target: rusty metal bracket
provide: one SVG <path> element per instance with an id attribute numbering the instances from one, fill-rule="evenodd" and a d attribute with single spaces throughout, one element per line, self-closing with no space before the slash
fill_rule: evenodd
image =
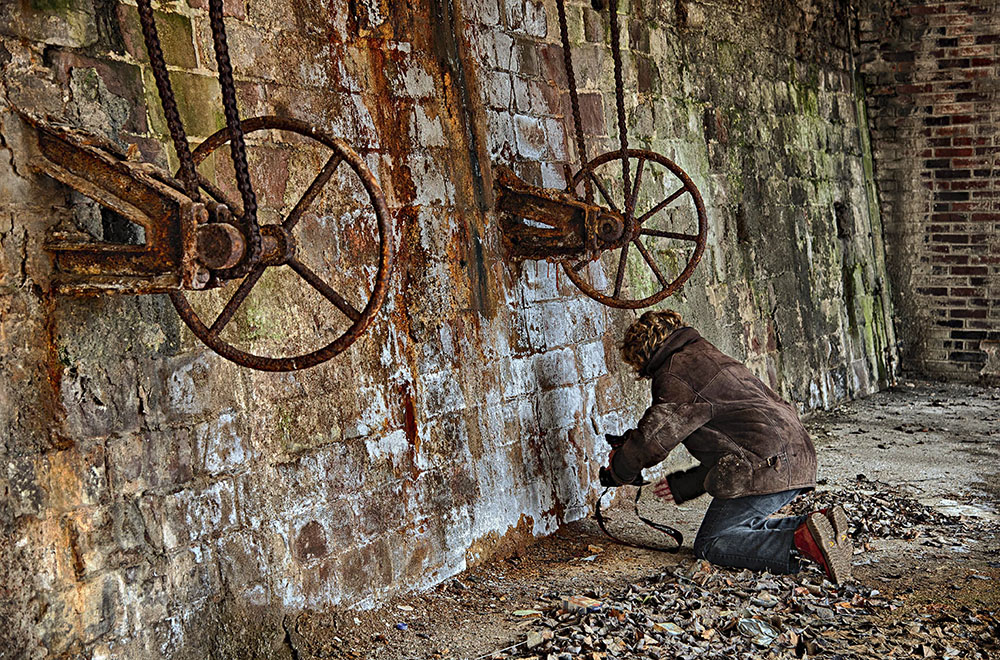
<path id="1" fill-rule="evenodd" d="M 55 270 L 52 284 L 58 293 L 77 295 L 104 293 L 143 294 L 202 288 L 208 283 L 210 272 L 198 261 L 199 230 L 213 227 L 206 205 L 193 201 L 181 192 L 168 174 L 151 165 L 129 162 L 110 145 L 79 131 L 28 119 L 37 131 L 38 155 L 32 161 L 32 166 L 144 229 L 145 241 L 141 246 L 100 241 L 82 232 L 52 231 L 44 246 L 54 254 Z M 207 245 L 203 235 L 200 244 Z"/>
<path id="2" fill-rule="evenodd" d="M 526 183 L 507 167 L 498 166 L 494 186 L 498 195 L 496 208 L 500 213 L 503 234 L 509 244 L 511 257 L 516 260 L 541 260 L 560 261 L 570 258 L 591 260 L 621 237 L 625 225 L 621 214 L 578 199 L 568 192 L 537 187 Z"/>

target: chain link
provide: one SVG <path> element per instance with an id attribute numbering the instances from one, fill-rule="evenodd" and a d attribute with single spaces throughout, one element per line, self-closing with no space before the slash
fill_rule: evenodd
<path id="1" fill-rule="evenodd" d="M 173 93 L 159 39 L 153 11 L 149 0 L 137 0 L 140 24 L 150 61 L 152 71 L 169 131 L 179 160 L 181 176 L 186 194 L 195 201 L 200 201 L 198 179 L 194 163 Z"/>
<path id="2" fill-rule="evenodd" d="M 230 60 L 223 16 L 223 0 L 209 0 L 209 16 L 219 74 L 223 106 L 230 138 L 230 149 L 235 171 L 237 186 L 243 202 L 243 212 L 240 223 L 248 242 L 246 256 L 242 262 L 231 270 L 220 273 L 222 277 L 233 278 L 245 276 L 259 259 L 261 251 L 261 238 L 257 217 L 257 202 L 250 177 L 244 136 L 239 116 L 232 66 Z"/>
<path id="3" fill-rule="evenodd" d="M 617 116 L 623 175 L 623 192 L 626 208 L 626 216 L 631 217 L 633 212 L 631 199 L 630 170 L 628 155 L 628 143 L 624 99 L 624 94 L 619 26 L 618 21 L 618 0 L 609 0 L 608 5 L 610 17 L 611 45 L 614 64 L 614 72 L 616 91 Z"/>
<path id="4" fill-rule="evenodd" d="M 624 92 L 619 27 L 617 10 L 618 0 L 607 0 L 610 17 L 611 45 L 614 66 L 617 121 L 623 173 L 624 194 L 627 214 L 631 215 L 633 211 L 629 192 L 631 187 L 626 119 L 624 103 Z M 564 0 L 556 0 L 564 60 L 571 101 L 578 153 L 583 167 L 588 163 L 579 104 L 579 95 L 572 62 L 570 41 L 569 41 Z M 587 203 L 593 203 L 593 191 L 590 179 L 586 178 L 585 185 Z"/>
<path id="5" fill-rule="evenodd" d="M 245 276 L 259 260 L 261 249 L 261 239 L 257 216 L 257 202 L 250 177 L 244 137 L 238 111 L 235 86 L 224 25 L 222 0 L 209 0 L 209 15 L 219 73 L 223 104 L 237 184 L 243 203 L 243 213 L 239 220 L 240 228 L 247 240 L 247 249 L 243 260 L 234 268 L 217 271 L 217 275 L 223 279 L 233 279 Z M 199 179 L 171 86 L 150 0 L 137 0 L 141 28 L 168 128 L 180 162 L 180 173 L 186 193 L 193 200 L 200 201 Z"/>
<path id="6" fill-rule="evenodd" d="M 578 92 L 572 60 L 570 43 L 568 33 L 564 0 L 556 0 L 563 51 L 564 66 L 566 71 L 570 95 L 576 139 L 578 155 L 582 166 L 588 162 L 586 147 L 583 131 Z M 585 181 L 586 202 L 592 203 L 594 196 L 592 182 L 588 177 Z M 572 185 L 568 180 L 567 184 Z"/>

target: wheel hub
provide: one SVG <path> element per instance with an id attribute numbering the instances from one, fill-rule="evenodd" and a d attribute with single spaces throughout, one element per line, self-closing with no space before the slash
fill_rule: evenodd
<path id="1" fill-rule="evenodd" d="M 597 219 L 597 236 L 600 241 L 606 245 L 613 244 L 620 240 L 625 233 L 625 218 L 620 214 L 605 208 Z"/>
<path id="2" fill-rule="evenodd" d="M 261 226 L 261 238 L 262 244 L 261 263 L 268 267 L 283 265 L 295 256 L 295 243 L 294 238 L 280 223 Z"/>

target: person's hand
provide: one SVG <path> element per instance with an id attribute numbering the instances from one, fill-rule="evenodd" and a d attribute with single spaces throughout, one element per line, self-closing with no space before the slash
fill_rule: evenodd
<path id="1" fill-rule="evenodd" d="M 619 486 L 618 482 L 613 477 L 609 467 L 601 467 L 599 471 L 599 483 L 605 487 L 615 487 Z"/>
<path id="2" fill-rule="evenodd" d="M 674 502 L 674 497 L 669 485 L 667 478 L 663 478 L 655 483 L 653 486 L 653 490 L 655 495 L 668 502 Z"/>
<path id="3" fill-rule="evenodd" d="M 623 445 L 625 441 L 625 435 L 605 434 L 605 440 L 613 449 L 617 449 Z"/>
<path id="4" fill-rule="evenodd" d="M 614 478 L 612 475 L 612 468 L 614 456 L 618 448 L 618 446 L 613 445 L 613 449 L 609 452 L 607 460 L 606 466 L 600 468 L 599 473 L 599 480 L 602 486 L 609 487 L 616 487 L 620 485 Z"/>

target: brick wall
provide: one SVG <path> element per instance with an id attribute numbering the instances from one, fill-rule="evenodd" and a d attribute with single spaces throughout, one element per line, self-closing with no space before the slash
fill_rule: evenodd
<path id="1" fill-rule="evenodd" d="M 605 451 L 601 434 L 631 427 L 648 401 L 649 391 L 623 368 L 614 345 L 636 313 L 609 309 L 581 295 L 555 264 L 507 262 L 491 198 L 493 165 L 510 165 L 534 184 L 562 186 L 564 165 L 577 167 L 553 0 L 227 2 L 227 23 L 242 113 L 294 115 L 348 141 L 374 172 L 391 207 L 398 257 L 386 306 L 361 341 L 322 367 L 281 375 L 241 369 L 205 348 L 185 329 L 166 296 L 74 298 L 51 293 L 52 262 L 42 243 L 53 226 L 105 230 L 92 204 L 30 168 L 33 134 L 13 110 L 45 115 L 93 132 L 162 167 L 176 168 L 131 3 L 107 0 L 0 3 L 0 621 L 0 654 L 123 658 L 290 657 L 284 622 L 305 610 L 372 605 L 402 590 L 420 589 L 588 514 Z M 748 10 L 744 3 L 622 3 L 630 142 L 671 157 L 690 173 L 705 199 L 709 221 L 707 253 L 682 293 L 667 301 L 722 349 L 739 358 L 804 411 L 874 392 L 892 380 L 895 338 L 864 123 L 852 74 L 842 2 L 776 2 Z M 223 125 L 204 1 L 160 4 L 157 16 L 184 123 L 194 144 Z M 591 155 L 616 145 L 608 18 L 580 0 L 566 2 Z M 236 338 L 264 351 L 310 340 L 337 319 L 272 269 L 275 277 L 232 323 Z M 279 216 L 321 160 L 307 141 L 254 135 L 249 148 L 265 222 Z M 353 228 L 365 215 L 351 203 L 303 221 L 302 258 L 349 283 L 362 280 L 370 247 Z M 209 174 L 231 187 L 224 160 Z"/>
<path id="2" fill-rule="evenodd" d="M 883 204 L 890 270 L 894 280 L 904 367 L 929 374 L 966 380 L 998 378 L 997 348 L 1000 337 L 1000 99 L 997 82 L 1000 78 L 1000 13 L 992 0 L 966 2 L 867 3 L 860 14 L 861 68 L 866 81 L 878 185 Z"/>

